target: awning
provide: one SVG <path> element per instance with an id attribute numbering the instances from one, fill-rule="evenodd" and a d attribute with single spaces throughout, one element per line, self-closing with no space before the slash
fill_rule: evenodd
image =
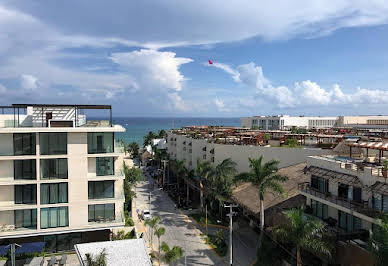
<path id="1" fill-rule="evenodd" d="M 0 246 L 0 256 L 3 256 L 8 254 L 10 247 L 10 245 L 6 245 L 4 246 Z"/>
<path id="2" fill-rule="evenodd" d="M 310 166 L 308 170 L 311 174 L 316 175 L 320 177 L 332 179 L 336 179 L 334 180 L 339 181 L 342 183 L 350 185 L 357 185 L 361 186 L 361 184 L 359 180 L 356 176 L 345 174 L 329 170 L 313 166 Z"/>
<path id="3" fill-rule="evenodd" d="M 370 190 L 377 193 L 381 194 L 388 195 L 388 184 L 380 182 L 376 182 L 375 184 L 371 186 Z"/>
<path id="4" fill-rule="evenodd" d="M 42 251 L 44 247 L 45 243 L 43 242 L 34 242 L 32 243 L 25 243 L 21 244 L 20 243 L 21 247 L 16 248 L 15 254 L 33 253 L 37 253 Z"/>

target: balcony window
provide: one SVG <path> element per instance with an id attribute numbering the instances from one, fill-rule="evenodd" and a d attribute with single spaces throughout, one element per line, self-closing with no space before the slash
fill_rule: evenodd
<path id="1" fill-rule="evenodd" d="M 15 200 L 15 204 L 36 204 L 36 196 L 37 198 L 36 189 L 36 185 L 16 185 L 14 186 Z"/>
<path id="2" fill-rule="evenodd" d="M 66 183 L 52 183 L 48 184 L 41 184 L 40 189 L 40 196 L 41 204 L 48 204 L 67 203 L 68 201 L 68 184 Z"/>
<path id="3" fill-rule="evenodd" d="M 323 193 L 327 193 L 329 191 L 328 187 L 328 180 L 317 176 L 312 175 L 311 178 L 311 187 L 318 191 L 319 191 Z"/>
<path id="4" fill-rule="evenodd" d="M 14 179 L 17 180 L 22 179 L 31 180 L 35 180 L 36 178 L 36 161 L 35 159 L 33 160 L 15 160 L 14 163 Z"/>
<path id="5" fill-rule="evenodd" d="M 12 135 L 14 136 L 13 137 L 14 155 L 35 155 L 36 153 L 36 138 L 35 133 L 16 133 Z"/>
<path id="6" fill-rule="evenodd" d="M 312 213 L 313 215 L 322 219 L 327 219 L 328 217 L 328 207 L 327 205 L 317 201 L 313 200 L 311 200 Z"/>
<path id="7" fill-rule="evenodd" d="M 108 132 L 110 133 L 88 133 L 88 153 L 90 154 L 105 153 L 113 153 L 114 151 L 114 133 Z"/>
<path id="8" fill-rule="evenodd" d="M 98 222 L 111 221 L 115 219 L 115 205 L 113 204 L 99 204 L 95 205 L 89 205 L 88 208 L 88 221 L 91 222 Z"/>
<path id="9" fill-rule="evenodd" d="M 345 199 L 348 199 L 349 195 L 349 185 L 344 184 L 340 183 L 338 183 L 338 197 Z"/>
<path id="10" fill-rule="evenodd" d="M 90 181 L 88 184 L 88 198 L 91 199 L 113 198 L 114 198 L 114 181 Z"/>
<path id="11" fill-rule="evenodd" d="M 50 155 L 67 154 L 67 133 L 40 133 L 40 154 L 43 155 Z"/>
<path id="12" fill-rule="evenodd" d="M 359 230 L 362 228 L 362 224 L 361 219 L 350 214 L 338 210 L 339 226 L 341 228 L 347 231 L 347 232 L 351 232 Z"/>
<path id="13" fill-rule="evenodd" d="M 114 157 L 97 157 L 96 160 L 96 175 L 99 176 L 103 176 L 114 175 Z"/>
<path id="14" fill-rule="evenodd" d="M 54 207 L 52 208 L 41 208 L 40 210 L 41 216 L 41 229 L 60 227 L 63 227 L 68 226 L 68 207 Z"/>
<path id="15" fill-rule="evenodd" d="M 68 166 L 67 159 L 65 158 L 60 158 L 58 159 L 44 159 L 40 160 L 41 177 L 39 178 L 44 179 L 67 179 L 68 177 Z"/>
<path id="16" fill-rule="evenodd" d="M 386 195 L 379 194 L 375 193 L 373 196 L 372 200 L 373 208 L 379 211 L 386 212 L 388 212 L 388 196 Z"/>
<path id="17" fill-rule="evenodd" d="M 16 229 L 21 228 L 37 229 L 37 210 L 35 209 L 27 209 L 25 210 L 15 210 L 14 213 L 14 219 L 15 227 Z"/>

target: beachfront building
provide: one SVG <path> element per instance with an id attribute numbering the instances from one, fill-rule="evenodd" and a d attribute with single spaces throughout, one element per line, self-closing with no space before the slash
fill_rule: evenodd
<path id="1" fill-rule="evenodd" d="M 124 202 L 122 165 L 124 156 L 123 148 L 115 146 L 115 133 L 126 131 L 122 126 L 112 124 L 112 110 L 110 105 L 51 105 L 29 104 L 14 104 L 10 106 L 3 106 L 0 110 L 0 243 L 7 244 L 11 242 L 21 243 L 30 242 L 46 242 L 46 251 L 53 252 L 72 249 L 75 243 L 108 240 L 111 228 L 124 226 L 123 207 Z M 85 113 L 92 109 L 104 110 L 109 112 L 108 120 L 87 120 Z"/>
<path id="2" fill-rule="evenodd" d="M 373 265 L 370 254 L 366 250 L 367 241 L 370 233 L 375 227 L 379 225 L 379 218 L 383 213 L 388 214 L 388 191 L 387 176 L 378 160 L 372 162 L 368 162 L 368 157 L 362 155 L 366 153 L 361 149 L 356 158 L 329 155 L 325 156 L 312 156 L 307 158 L 307 172 L 309 176 L 309 182 L 299 184 L 300 191 L 306 198 L 306 203 L 308 212 L 326 222 L 329 230 L 331 231 L 338 241 L 338 250 L 347 250 L 352 252 L 338 252 L 339 257 L 338 260 L 343 265 L 351 265 L 355 264 L 364 265 Z M 383 149 L 385 145 L 381 145 L 376 148 Z"/>
<path id="3" fill-rule="evenodd" d="M 254 128 L 266 130 L 281 130 L 290 129 L 294 127 L 307 129 L 314 128 L 331 128 L 337 125 L 338 117 L 333 116 L 323 117 L 318 116 L 314 117 L 302 116 L 276 115 L 278 116 L 261 116 L 245 117 L 241 118 L 241 126 L 247 128 Z"/>
<path id="4" fill-rule="evenodd" d="M 374 129 L 388 129 L 388 116 L 379 115 L 377 116 L 319 116 L 312 117 L 308 116 L 299 116 L 279 115 L 277 116 L 261 116 L 245 117 L 241 118 L 241 126 L 245 128 L 254 128 L 266 130 L 283 130 L 290 129 L 294 127 L 298 128 L 313 129 L 345 128 Z"/>

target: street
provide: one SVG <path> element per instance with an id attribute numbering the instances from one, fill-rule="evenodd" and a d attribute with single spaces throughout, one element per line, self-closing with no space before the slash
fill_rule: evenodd
<path id="1" fill-rule="evenodd" d="M 187 265 L 226 265 L 203 241 L 200 237 L 200 233 L 188 218 L 177 209 L 174 208 L 174 203 L 169 198 L 166 193 L 160 190 L 155 190 L 152 192 L 151 203 L 151 212 L 152 216 L 160 216 L 162 219 L 159 225 L 166 229 L 165 233 L 161 238 L 161 242 L 164 241 L 169 245 L 170 249 L 175 245 L 182 247 L 185 252 Z M 149 181 L 143 181 L 138 184 L 137 188 L 136 209 L 142 210 L 149 209 Z M 158 250 L 158 244 L 157 237 L 153 235 L 153 243 L 154 250 Z M 177 265 L 185 265 L 185 257 L 184 257 L 178 261 Z M 147 241 L 149 237 L 148 232 L 145 237 Z M 154 182 L 151 178 L 150 182 Z"/>

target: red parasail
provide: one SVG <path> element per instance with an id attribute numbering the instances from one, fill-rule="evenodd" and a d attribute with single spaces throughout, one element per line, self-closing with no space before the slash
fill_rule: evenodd
<path id="1" fill-rule="evenodd" d="M 209 64 L 213 64 L 213 61 L 212 60 L 208 60 Z"/>

